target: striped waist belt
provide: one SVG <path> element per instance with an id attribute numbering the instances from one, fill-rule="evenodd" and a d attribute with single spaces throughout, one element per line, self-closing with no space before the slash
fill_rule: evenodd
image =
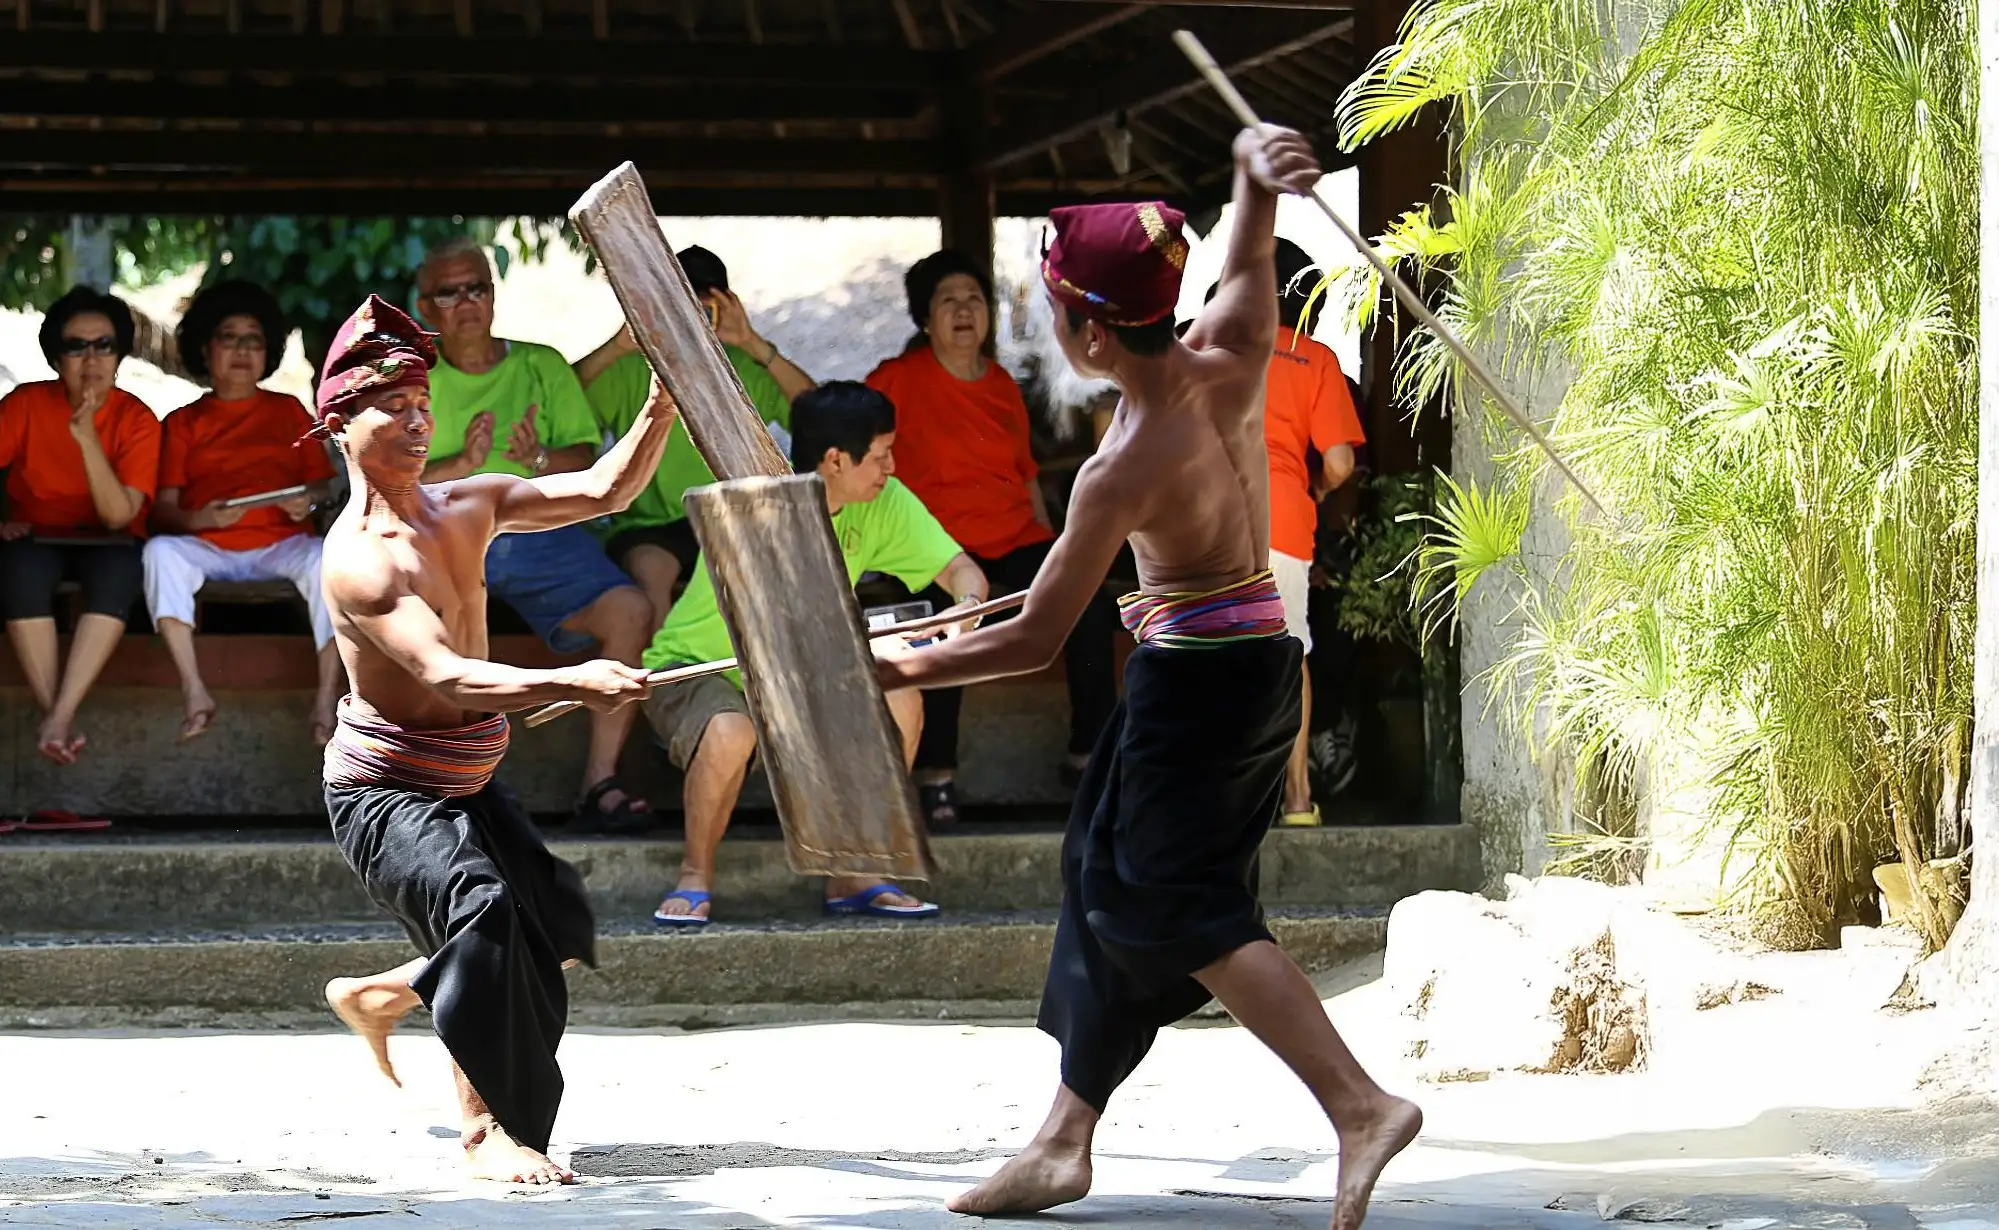
<path id="1" fill-rule="evenodd" d="M 1170 647 L 1200 647 L 1283 636 L 1286 632 L 1283 604 L 1272 572 L 1265 569 L 1231 585 L 1207 592 L 1154 595 L 1130 593 L 1119 600 L 1121 620 L 1139 643 Z"/>
<path id="2" fill-rule="evenodd" d="M 509 725 L 504 713 L 464 727 L 433 730 L 403 730 L 357 709 L 350 695 L 340 702 L 337 726 L 325 752 L 324 779 L 327 785 L 343 787 L 393 785 L 448 797 L 471 795 L 481 791 L 492 779 L 509 745 Z"/>

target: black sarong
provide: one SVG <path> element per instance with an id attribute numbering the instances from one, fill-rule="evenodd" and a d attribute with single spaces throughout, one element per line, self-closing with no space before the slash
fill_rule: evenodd
<path id="1" fill-rule="evenodd" d="M 1270 939 L 1257 896 L 1257 851 L 1281 807 L 1285 771 L 1301 719 L 1301 644 L 1284 635 L 1192 649 L 1140 644 L 1126 664 L 1124 698 L 1103 733 L 1073 805 L 1063 853 L 1064 897 L 1038 1024 L 1062 1045 L 1062 1083 L 1099 1111 L 1149 1050 L 1157 1031 L 1203 1007 L 1212 997 L 1191 975 L 1248 943 Z"/>
<path id="2" fill-rule="evenodd" d="M 573 958 L 595 967 L 594 920 L 580 876 L 571 865 L 551 855 L 509 791 L 492 781 L 473 795 L 446 798 L 393 785 L 329 786 L 324 790 L 336 842 L 374 901 L 397 919 L 428 962 L 410 985 L 433 1014 L 434 1029 L 500 1126 L 517 1142 L 536 1151 L 547 1151 L 564 1084 L 555 1056 L 566 1023 L 567 995 L 562 963 Z"/>

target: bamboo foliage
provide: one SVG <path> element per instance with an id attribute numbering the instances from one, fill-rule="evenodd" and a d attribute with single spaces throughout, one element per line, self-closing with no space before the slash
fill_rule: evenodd
<path id="1" fill-rule="evenodd" d="M 1969 742 L 1976 430 L 1976 39 L 1967 0 L 1820 0 L 1798 4 L 1424 0 L 1341 103 L 1342 136 L 1352 146 L 1403 126 L 1427 106 L 1449 107 L 1459 176 L 1438 210 L 1408 214 L 1377 239 L 1382 255 L 1438 288 L 1438 314 L 1511 380 L 1558 369 L 1570 379 L 1543 426 L 1613 511 L 1601 520 L 1558 498 L 1572 546 L 1558 567 L 1529 566 L 1519 547 L 1543 464 L 1462 375 L 1447 348 L 1418 328 L 1402 338 L 1396 388 L 1412 407 L 1438 391 L 1486 433 L 1492 478 L 1440 484 L 1435 523 L 1419 558 L 1422 595 L 1461 604 L 1477 583 L 1504 590 L 1519 612 L 1508 649 L 1486 682 L 1519 729 L 1573 750 L 1580 771 L 1620 780 L 1665 749 L 1700 748 L 1719 826 L 1749 867 L 1740 902 L 1821 940 L 1865 908 L 1875 864 L 1898 856 L 1934 890 L 1917 902 L 1918 925 L 1939 945 L 1956 915 L 1929 862 L 1959 853 L 1964 755 Z M 1323 289 L 1358 320 L 1381 298 L 1365 266 Z"/>

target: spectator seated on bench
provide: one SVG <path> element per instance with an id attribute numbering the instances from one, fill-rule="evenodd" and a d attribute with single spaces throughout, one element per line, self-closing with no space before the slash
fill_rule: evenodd
<path id="1" fill-rule="evenodd" d="M 908 489 L 893 478 L 896 411 L 885 395 L 855 382 L 831 382 L 801 395 L 793 405 L 792 457 L 795 469 L 822 477 L 833 528 L 851 583 L 870 570 L 891 574 L 913 589 L 939 584 L 963 607 L 985 599 L 987 585 L 977 566 Z M 642 706 L 656 740 L 682 772 L 686 846 L 680 876 L 654 915 L 655 924 L 672 929 L 706 926 L 715 882 L 715 858 L 758 745 L 738 671 L 733 671 L 656 689 Z M 729 657 L 732 643 L 706 569 L 699 566 L 644 656 L 646 667 L 657 670 Z M 825 892 L 828 912 L 898 917 L 930 917 L 938 909 L 879 880 L 829 877 Z M 908 759 L 914 756 L 924 716 L 921 694 L 908 690 L 889 693 L 886 699 Z"/>
<path id="2" fill-rule="evenodd" d="M 113 296 L 77 286 L 51 306 L 40 328 L 39 345 L 58 378 L 19 385 L 0 401 L 0 468 L 6 469 L 7 518 L 0 525 L 0 614 L 42 718 L 37 734 L 38 751 L 59 766 L 74 763 L 87 740 L 73 728 L 79 706 L 119 642 L 143 579 L 139 543 L 156 486 L 161 434 L 159 420 L 144 403 L 113 385 L 118 365 L 133 347 L 134 321 L 128 306 Z M 66 577 L 80 583 L 84 610 L 76 622 L 67 668 L 60 668 L 54 597 Z"/>
<path id="3" fill-rule="evenodd" d="M 610 517 L 605 549 L 610 559 L 640 584 L 652 604 L 655 627 L 666 618 L 689 578 L 699 548 L 681 500 L 688 488 L 714 483 L 715 477 L 692 442 L 684 423 L 675 423 L 654 480 L 625 512 Z M 695 292 L 709 309 L 711 324 L 754 407 L 781 450 L 788 450 L 791 400 L 814 386 L 813 380 L 752 328 L 740 299 L 729 288 L 726 266 L 714 253 L 694 245 L 676 255 Z M 611 440 L 621 436 L 642 410 L 650 393 L 653 372 L 628 329 L 623 328 L 574 367 L 599 423 Z"/>
<path id="4" fill-rule="evenodd" d="M 323 442 L 306 436 L 314 421 L 297 398 L 258 387 L 278 369 L 288 331 L 276 300 L 260 286 L 226 281 L 201 292 L 187 310 L 178 333 L 179 354 L 192 377 L 209 381 L 210 393 L 166 416 L 154 524 L 156 533 L 143 550 L 145 592 L 150 616 L 176 667 L 185 700 L 178 740 L 185 743 L 207 732 L 218 709 L 201 676 L 194 643 L 197 595 L 209 582 L 287 581 L 308 606 L 318 661 L 318 686 L 310 717 L 315 741 L 323 746 L 331 737 L 344 676 L 320 587 L 321 542 L 308 521 L 315 503 L 330 493 L 334 471 Z M 232 506 L 231 501 L 294 488 L 304 489 L 280 501 L 254 507 Z"/>
<path id="5" fill-rule="evenodd" d="M 892 400 L 898 412 L 897 454 L 903 480 L 993 582 L 1025 590 L 1050 552 L 1056 536 L 1041 491 L 1025 401 L 1016 382 L 993 357 L 991 273 L 962 253 L 948 248 L 916 262 L 904 277 L 909 313 L 918 330 L 902 354 L 881 363 L 866 380 Z M 1064 645 L 1065 680 L 1070 704 L 1069 752 L 1057 769 L 1067 784 L 1075 785 L 1118 699 L 1112 648 L 1119 624 L 1116 603 L 1100 591 L 1085 609 Z M 919 795 L 933 827 L 947 827 L 958 819 L 955 785 L 963 688 L 924 690 L 925 727 L 915 766 Z M 928 590 L 916 596 L 947 605 L 949 596 Z"/>

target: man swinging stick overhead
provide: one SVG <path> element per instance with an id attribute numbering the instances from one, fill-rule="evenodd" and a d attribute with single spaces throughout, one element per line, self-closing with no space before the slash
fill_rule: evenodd
<path id="1" fill-rule="evenodd" d="M 374 977 L 337 979 L 326 988 L 329 1005 L 374 1048 L 377 1063 L 393 1079 L 386 1042 L 398 1019 L 422 1002 L 455 1064 L 467 1160 L 475 1176 L 513 1182 L 567 1182 L 575 1177 L 545 1156 L 564 1084 L 555 1056 L 566 1020 L 565 965 L 594 961 L 594 921 L 578 872 L 551 854 L 513 796 L 492 780 L 508 742 L 507 712 L 569 699 L 606 712 L 649 694 L 644 669 L 604 660 L 556 670 L 524 670 L 487 661 L 485 552 L 496 533 L 544 531 L 624 509 L 652 479 L 676 415 L 672 401 L 659 389 L 621 440 L 586 471 L 526 479 L 495 473 L 428 487 L 421 483 L 431 435 L 428 373 L 437 356 L 430 337 L 400 310 L 372 295 L 334 337 L 317 393 L 320 429 L 340 440 L 353 493 L 325 541 L 322 583 L 352 693 L 342 699 L 325 759 L 325 795 L 336 841 L 374 900 L 401 923 L 423 957 Z"/>
<path id="2" fill-rule="evenodd" d="M 1103 733 L 1073 807 L 1063 855 L 1064 901 L 1038 1023 L 1062 1044 L 1061 1084 L 1051 1114 L 1033 1142 L 987 1182 L 949 1202 L 953 1211 L 987 1215 L 1040 1210 L 1082 1198 L 1090 1190 L 1092 1135 L 1111 1095 L 1142 1059 L 1158 1031 L 1216 998 L 1302 1078 L 1329 1115 L 1341 1145 L 1333 1230 L 1359 1228 L 1381 1169 L 1419 1133 L 1421 1110 L 1379 1088 L 1344 1045 L 1304 973 L 1271 941 L 1257 897 L 1257 849 L 1281 807 L 1285 770 L 1299 721 L 1301 644 L 1289 636 L 1269 563 L 1268 474 L 1261 401 L 1277 328 L 1274 225 L 1278 193 L 1310 193 L 1321 170 L 1298 133 L 1266 126 L 1242 131 L 1235 144 L 1235 215 L 1218 292 L 1183 339 L 1175 339 L 1173 313 L 1187 252 L 1178 213 L 1156 202 L 1057 209 L 1043 272 L 1063 353 L 1081 375 L 1115 380 L 1123 398 L 1096 455 L 1078 472 L 1064 529 L 1030 589 L 1020 617 L 923 649 L 883 649 L 878 671 L 884 689 L 957 686 L 1047 666 L 1127 540 L 1136 556 L 1142 590 L 1121 600 L 1123 620 L 1139 642 L 1125 670 L 1125 698 Z"/>

